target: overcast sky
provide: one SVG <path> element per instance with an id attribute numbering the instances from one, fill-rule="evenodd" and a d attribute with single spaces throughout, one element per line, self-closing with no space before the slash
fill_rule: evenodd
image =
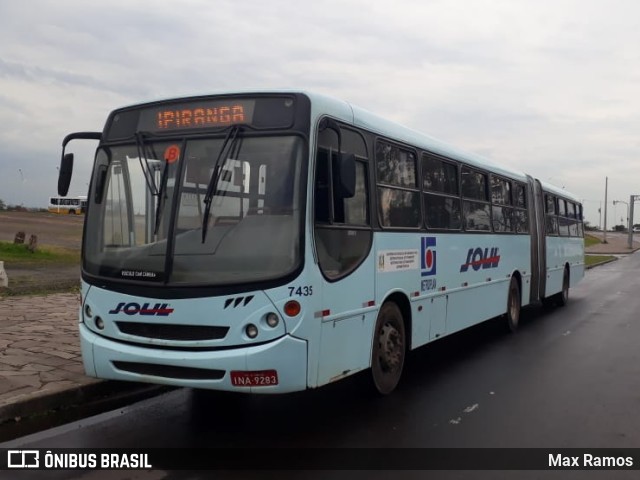
<path id="1" fill-rule="evenodd" d="M 83 0 L 20 1 L 0 0 L 0 198 L 8 203 L 44 207 L 57 188 L 57 169 L 63 136 L 74 131 L 100 131 L 111 109 L 142 101 L 223 90 L 284 88 L 307 89 L 339 97 L 447 142 L 566 188 L 584 201 L 586 218 L 597 225 L 599 204 L 604 200 L 605 176 L 609 176 L 609 225 L 627 216 L 626 205 L 611 206 L 611 200 L 629 201 L 630 194 L 640 194 L 640 2 L 633 0 L 440 0 L 387 0 L 291 1 L 275 0 L 89 1 Z M 76 143 L 76 165 L 70 195 L 86 194 L 93 147 Z"/>

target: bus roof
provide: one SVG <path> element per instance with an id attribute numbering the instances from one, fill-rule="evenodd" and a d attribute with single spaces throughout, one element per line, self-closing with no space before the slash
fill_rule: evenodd
<path id="1" fill-rule="evenodd" d="M 284 89 L 273 89 L 266 91 L 254 89 L 240 90 L 234 91 L 215 91 L 207 94 L 188 97 L 160 99 L 129 106 L 140 106 L 164 101 L 181 100 L 188 98 L 199 98 L 215 95 L 229 95 L 240 94 L 244 95 L 259 94 L 301 94 L 307 96 L 311 101 L 312 115 L 316 118 L 323 115 L 327 115 L 380 135 L 456 160 L 481 169 L 486 169 L 492 172 L 521 181 L 526 182 L 528 176 L 525 172 L 507 167 L 482 156 L 466 151 L 382 117 L 367 110 L 340 99 L 323 94 L 304 90 Z M 544 190 L 570 199 L 579 202 L 578 198 L 563 189 L 541 181 Z"/>
<path id="2" fill-rule="evenodd" d="M 509 168 L 484 157 L 453 146 L 425 134 L 416 131 L 395 122 L 383 118 L 378 115 L 344 101 L 327 96 L 314 93 L 302 92 L 312 100 L 312 112 L 329 114 L 362 128 L 373 132 L 455 160 L 461 161 L 471 166 L 489 170 L 495 173 L 526 182 L 528 176 L 525 172 Z M 549 183 L 541 181 L 542 190 L 579 202 L 578 198 L 568 192 Z"/>
<path id="3" fill-rule="evenodd" d="M 416 131 L 395 122 L 385 119 L 378 115 L 344 101 L 330 97 L 313 93 L 302 92 L 312 100 L 312 111 L 331 115 L 377 134 L 456 160 L 462 161 L 471 166 L 484 169 L 525 182 L 527 177 L 525 173 L 498 164 L 488 159 L 452 146 L 425 134 Z"/>

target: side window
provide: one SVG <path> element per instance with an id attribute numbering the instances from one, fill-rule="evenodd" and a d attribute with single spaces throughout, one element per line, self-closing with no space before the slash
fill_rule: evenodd
<path id="1" fill-rule="evenodd" d="M 526 187 L 521 184 L 516 184 L 515 188 L 514 203 L 516 207 L 521 208 L 526 208 L 527 204 L 526 199 Z"/>
<path id="2" fill-rule="evenodd" d="M 582 238 L 584 235 L 583 214 L 583 208 L 581 204 L 577 204 L 576 207 L 577 222 L 578 228 L 578 236 Z"/>
<path id="3" fill-rule="evenodd" d="M 547 214 L 554 215 L 556 214 L 556 208 L 555 197 L 551 195 L 546 195 L 545 198 L 545 211 Z"/>
<path id="4" fill-rule="evenodd" d="M 416 172 L 416 160 L 413 152 L 385 142 L 379 141 L 376 146 L 376 162 L 378 177 L 378 183 L 390 185 L 398 187 L 416 188 L 417 179 Z"/>
<path id="5" fill-rule="evenodd" d="M 470 231 L 491 231 L 491 208 L 488 195 L 487 186 L 487 175 L 464 166 L 461 168 L 461 188 L 463 199 L 463 214 L 465 230 Z"/>
<path id="6" fill-rule="evenodd" d="M 558 218 L 556 216 L 556 198 L 552 195 L 546 194 L 545 197 L 546 226 L 546 234 L 549 235 L 555 236 L 559 234 Z"/>
<path id="7" fill-rule="evenodd" d="M 487 188 L 487 178 L 486 174 L 479 172 L 463 166 L 461 171 L 462 175 L 462 195 L 464 198 L 473 199 L 484 201 L 488 201 Z"/>
<path id="8" fill-rule="evenodd" d="M 569 236 L 569 221 L 567 217 L 567 212 L 566 201 L 563 199 L 557 199 L 558 207 L 558 231 L 560 236 Z"/>
<path id="9" fill-rule="evenodd" d="M 423 154 L 422 161 L 423 194 L 424 212 L 425 221 L 428 228 L 433 229 L 460 230 L 462 225 L 461 216 L 461 208 L 459 194 L 458 169 L 457 165 L 447 162 L 428 154 Z"/>
<path id="10" fill-rule="evenodd" d="M 415 154 L 411 151 L 384 141 L 377 141 L 376 146 L 377 192 L 380 215 L 380 221 L 383 227 L 419 228 L 420 224 L 420 194 L 417 187 L 416 160 Z"/>
<path id="11" fill-rule="evenodd" d="M 514 193 L 514 203 L 515 207 L 514 214 L 514 224 L 516 233 L 528 233 L 529 229 L 529 221 L 527 207 L 527 203 L 526 186 L 522 184 L 515 184 Z"/>
<path id="12" fill-rule="evenodd" d="M 566 204 L 565 200 L 561 199 L 558 199 L 557 203 L 558 205 L 558 215 L 562 216 L 566 216 Z"/>
<path id="13" fill-rule="evenodd" d="M 511 189 L 511 182 L 496 176 L 492 176 L 491 181 L 491 194 L 493 204 L 504 205 L 512 205 Z"/>
<path id="14" fill-rule="evenodd" d="M 569 219 L 568 223 L 569 225 L 569 235 L 573 237 L 578 237 L 578 222 L 576 214 L 576 208 L 575 204 L 571 202 L 567 202 L 567 216 Z"/>
<path id="15" fill-rule="evenodd" d="M 318 144 L 316 155 L 314 198 L 315 218 L 314 238 L 320 268 L 325 277 L 330 280 L 341 278 L 355 270 L 369 252 L 372 241 L 372 232 L 370 227 L 368 179 L 368 162 L 366 145 L 363 138 L 358 132 L 345 128 L 340 130 L 342 154 L 354 154 L 356 159 L 355 172 L 356 176 L 355 193 L 352 197 L 346 198 L 342 197 L 337 187 L 334 173 L 339 166 L 340 156 L 338 150 L 338 133 L 328 128 L 318 132 Z"/>
<path id="16" fill-rule="evenodd" d="M 515 230 L 514 221 L 514 210 L 511 206 L 513 202 L 512 199 L 512 191 L 511 182 L 500 177 L 492 176 L 491 181 L 492 215 L 493 229 L 497 232 L 512 232 Z"/>
<path id="17" fill-rule="evenodd" d="M 457 165 L 442 160 L 432 155 L 422 154 L 422 161 L 423 190 L 453 195 L 459 195 L 458 180 L 458 170 Z"/>

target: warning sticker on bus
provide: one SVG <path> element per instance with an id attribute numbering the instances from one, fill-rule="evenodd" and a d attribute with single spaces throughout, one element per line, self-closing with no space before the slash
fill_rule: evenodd
<path id="1" fill-rule="evenodd" d="M 418 250 L 387 250 L 378 252 L 378 272 L 386 272 L 412 270 L 417 270 L 419 266 L 418 257 L 419 259 L 419 254 Z"/>

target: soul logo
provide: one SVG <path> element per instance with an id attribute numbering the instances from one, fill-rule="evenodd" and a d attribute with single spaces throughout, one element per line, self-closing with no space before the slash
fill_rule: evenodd
<path id="1" fill-rule="evenodd" d="M 171 314 L 174 310 L 173 308 L 169 308 L 169 304 L 165 303 L 156 303 L 152 308 L 150 303 L 139 304 L 134 302 L 130 303 L 121 302 L 116 307 L 116 308 L 109 311 L 110 314 L 117 314 L 122 312 L 127 315 L 167 316 Z"/>
<path id="2" fill-rule="evenodd" d="M 482 269 L 496 268 L 499 264 L 500 260 L 499 250 L 497 246 L 490 248 L 471 248 L 468 252 L 466 262 L 460 266 L 460 272 L 467 272 L 470 266 L 475 271 Z"/>

